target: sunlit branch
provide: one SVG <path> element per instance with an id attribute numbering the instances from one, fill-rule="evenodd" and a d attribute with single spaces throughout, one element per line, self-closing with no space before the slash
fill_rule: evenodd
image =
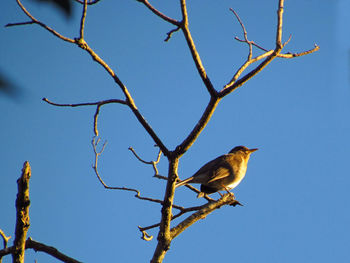
<path id="1" fill-rule="evenodd" d="M 13 262 L 24 262 L 25 241 L 26 237 L 28 231 L 30 226 L 29 209 L 30 204 L 29 193 L 29 181 L 31 177 L 31 168 L 28 161 L 23 164 L 22 173 L 20 177 L 17 181 L 18 188 L 18 192 L 16 200 L 16 221 L 14 243 L 15 250 L 12 254 Z"/>
<path id="2" fill-rule="evenodd" d="M 159 163 L 162 152 L 160 148 L 159 150 L 156 161 L 146 161 L 141 158 L 132 147 L 127 148 L 130 150 L 139 161 L 145 164 L 147 164 L 152 165 L 154 172 L 154 177 L 157 177 L 159 173 L 158 174 L 157 164 Z M 157 145 L 154 146 L 158 147 Z"/>
<path id="3" fill-rule="evenodd" d="M 204 205 L 200 208 L 200 210 L 194 213 L 187 218 L 171 229 L 171 237 L 172 239 L 179 235 L 182 232 L 187 228 L 199 220 L 204 218 L 209 214 L 215 210 L 225 205 L 233 205 L 231 206 L 241 205 L 238 201 L 234 199 L 232 195 L 230 193 L 226 194 L 216 202 L 211 202 Z"/>
<path id="4" fill-rule="evenodd" d="M 209 102 L 200 119 L 195 126 L 188 136 L 187 136 L 181 144 L 177 146 L 175 150 L 178 155 L 180 156 L 184 154 L 191 146 L 198 137 L 209 121 L 217 106 L 220 100 L 219 98 L 215 97 L 211 97 Z"/>
<path id="5" fill-rule="evenodd" d="M 87 0 L 84 0 L 83 9 L 82 15 L 80 23 L 80 31 L 79 29 L 80 35 L 80 39 L 84 39 L 84 29 L 86 16 L 87 8 Z"/>
<path id="6" fill-rule="evenodd" d="M 214 87 L 209 78 L 203 65 L 199 54 L 197 51 L 193 40 L 189 29 L 189 25 L 187 9 L 186 2 L 185 0 L 181 0 L 182 22 L 181 27 L 185 37 L 186 41 L 191 53 L 193 61 L 195 62 L 196 68 L 203 82 L 211 96 L 212 97 L 217 97 L 217 92 Z"/>

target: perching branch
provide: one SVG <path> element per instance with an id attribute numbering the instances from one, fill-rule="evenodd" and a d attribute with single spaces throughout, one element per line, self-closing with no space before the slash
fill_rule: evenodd
<path id="1" fill-rule="evenodd" d="M 187 218 L 176 226 L 171 229 L 171 239 L 173 239 L 177 236 L 187 228 L 199 220 L 204 218 L 212 212 L 217 209 L 225 205 L 233 205 L 231 206 L 241 205 L 238 201 L 234 199 L 233 194 L 232 196 L 229 192 L 228 194 L 226 194 L 216 202 L 211 202 L 203 206 L 202 207 L 198 212 L 196 212 Z"/>

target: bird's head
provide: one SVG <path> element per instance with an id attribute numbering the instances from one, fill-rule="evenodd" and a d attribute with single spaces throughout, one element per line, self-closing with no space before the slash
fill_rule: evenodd
<path id="1" fill-rule="evenodd" d="M 246 148 L 248 147 L 242 146 L 236 146 L 236 147 L 232 149 L 229 153 L 231 154 L 240 153 L 245 155 L 249 155 L 248 156 L 253 152 L 254 152 L 258 150 L 257 148 L 251 149 Z"/>

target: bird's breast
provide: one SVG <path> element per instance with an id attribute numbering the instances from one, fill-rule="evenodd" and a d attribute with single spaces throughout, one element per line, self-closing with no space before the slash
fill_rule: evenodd
<path id="1" fill-rule="evenodd" d="M 234 180 L 227 186 L 229 189 L 233 189 L 234 188 L 241 182 L 244 177 L 246 173 L 247 168 L 247 164 L 243 159 L 240 164 L 240 165 L 237 166 L 235 170 L 234 168 Z"/>

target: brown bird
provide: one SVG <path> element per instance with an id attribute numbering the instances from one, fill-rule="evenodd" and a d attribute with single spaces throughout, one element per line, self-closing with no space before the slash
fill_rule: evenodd
<path id="1" fill-rule="evenodd" d="M 220 156 L 204 165 L 192 176 L 184 180 L 177 183 L 175 187 L 181 186 L 190 183 L 196 183 L 201 184 L 200 190 L 201 190 L 197 197 L 202 197 L 206 194 L 209 194 L 224 190 L 228 191 L 234 188 L 241 182 L 245 175 L 249 158 L 251 153 L 259 149 L 249 149 L 244 146 L 236 146 L 227 154 Z"/>

